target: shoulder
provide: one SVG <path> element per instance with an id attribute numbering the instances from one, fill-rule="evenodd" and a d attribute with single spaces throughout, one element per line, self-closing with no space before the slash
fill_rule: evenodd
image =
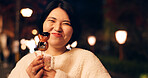
<path id="1" fill-rule="evenodd" d="M 91 61 L 99 61 L 100 62 L 99 58 L 92 52 L 91 51 L 79 48 L 76 48 L 72 49 L 73 54 L 77 55 L 79 57 L 83 57 L 84 60 Z"/>
<path id="2" fill-rule="evenodd" d="M 70 51 L 72 55 L 78 58 L 79 58 L 85 62 L 86 60 L 86 62 L 91 61 L 89 62 L 94 61 L 96 61 L 94 62 L 99 61 L 100 61 L 98 57 L 92 52 L 91 51 L 79 48 L 74 48 Z"/>
<path id="3" fill-rule="evenodd" d="M 70 52 L 73 52 L 78 53 L 76 52 L 81 53 L 85 53 L 83 54 L 87 53 L 85 54 L 89 53 L 93 53 L 91 51 L 80 48 L 74 48 L 70 50 L 72 51 Z"/>

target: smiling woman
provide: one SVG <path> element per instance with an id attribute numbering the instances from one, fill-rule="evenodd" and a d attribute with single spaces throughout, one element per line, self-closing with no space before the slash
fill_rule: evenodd
<path id="1" fill-rule="evenodd" d="M 80 29 L 78 21 L 78 17 L 74 11 L 72 7 L 67 1 L 63 0 L 53 0 L 47 7 L 44 13 L 39 26 L 40 32 L 46 32 L 50 34 L 48 37 L 49 37 L 47 40 L 48 46 L 47 50 L 43 51 L 36 51 L 33 53 L 25 56 L 20 60 L 12 71 L 9 76 L 9 78 L 110 78 L 110 76 L 109 74 L 98 58 L 91 52 L 83 49 L 77 48 L 73 48 L 70 50 L 66 49 L 66 45 L 77 40 L 78 36 L 80 33 L 78 32 Z"/>
<path id="2" fill-rule="evenodd" d="M 51 45 L 55 47 L 62 48 L 60 49 L 65 48 L 66 43 L 67 44 L 71 37 L 73 32 L 73 29 L 71 25 L 69 17 L 65 11 L 59 7 L 54 9 L 49 13 L 49 14 L 43 24 L 43 32 L 49 32 L 51 34 L 49 39 L 48 41 L 50 44 Z M 48 49 L 50 52 L 50 47 Z"/>

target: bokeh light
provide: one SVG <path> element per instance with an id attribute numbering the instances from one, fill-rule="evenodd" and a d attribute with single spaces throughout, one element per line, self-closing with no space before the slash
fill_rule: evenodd
<path id="1" fill-rule="evenodd" d="M 89 36 L 88 38 L 88 42 L 90 46 L 94 46 L 96 42 L 96 37 L 94 36 Z"/>
<path id="2" fill-rule="evenodd" d="M 119 30 L 115 32 L 115 36 L 116 40 L 119 44 L 124 44 L 127 38 L 127 31 L 123 30 Z"/>
<path id="3" fill-rule="evenodd" d="M 77 45 L 78 44 L 77 41 L 74 41 L 71 45 L 72 48 L 75 48 Z"/>
<path id="4" fill-rule="evenodd" d="M 35 29 L 33 29 L 32 32 L 33 35 L 37 35 L 38 31 Z"/>
<path id="5" fill-rule="evenodd" d="M 25 8 L 21 9 L 20 13 L 21 13 L 23 17 L 31 17 L 31 16 L 33 12 L 33 10 L 29 8 Z"/>
<path id="6" fill-rule="evenodd" d="M 34 37 L 35 43 L 37 45 L 38 45 L 39 39 L 39 37 L 37 36 Z"/>
<path id="7" fill-rule="evenodd" d="M 33 53 L 34 52 L 34 48 L 38 47 L 37 46 L 34 39 L 29 40 L 21 39 L 20 41 L 21 45 L 21 49 L 24 50 L 26 49 L 26 46 L 28 48 L 30 53 Z"/>
<path id="8" fill-rule="evenodd" d="M 71 45 L 69 43 L 66 47 L 66 49 L 71 50 Z"/>
<path id="9" fill-rule="evenodd" d="M 26 49 L 26 45 L 24 44 L 22 44 L 21 47 L 22 50 L 25 50 Z"/>

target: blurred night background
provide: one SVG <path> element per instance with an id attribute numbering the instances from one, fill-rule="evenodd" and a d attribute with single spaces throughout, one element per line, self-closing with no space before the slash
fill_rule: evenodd
<path id="1" fill-rule="evenodd" d="M 95 55 L 99 57 L 103 64 L 109 72 L 112 77 L 113 78 L 148 78 L 148 1 L 146 0 L 71 0 L 76 8 L 79 14 L 80 18 L 80 22 L 82 27 L 82 31 L 77 47 L 80 47 L 85 49 L 90 50 L 95 53 Z M 38 30 L 37 25 L 38 27 L 38 21 L 45 7 L 50 0 L 0 0 L 0 78 L 6 78 L 9 74 L 12 69 L 15 65 L 18 60 L 20 59 L 30 51 L 28 47 L 24 46 L 23 48 L 22 44 L 25 44 L 25 41 L 30 41 L 34 39 L 34 38 L 38 33 L 34 35 L 32 34 L 32 30 Z M 118 44 L 118 43 L 115 38 L 115 32 L 118 30 L 123 30 L 127 31 L 127 39 L 125 43 L 123 44 Z M 33 10 L 33 13 L 31 17 L 23 17 L 20 11 L 23 8 L 29 8 Z M 88 37 L 89 36 L 95 36 L 96 38 L 96 42 L 94 46 L 90 46 L 87 41 Z M 118 52 L 122 50 L 123 54 L 123 58 L 119 59 L 120 52 Z M 34 44 L 33 42 L 32 45 Z"/>

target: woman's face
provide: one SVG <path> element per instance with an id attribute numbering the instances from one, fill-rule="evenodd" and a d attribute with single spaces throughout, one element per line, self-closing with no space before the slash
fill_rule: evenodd
<path id="1" fill-rule="evenodd" d="M 58 8 L 53 9 L 49 14 L 43 24 L 43 32 L 49 32 L 50 34 L 50 38 L 49 36 L 48 42 L 50 46 L 59 47 L 63 47 L 67 44 L 71 37 L 73 32 L 73 28 L 72 28 L 68 14 L 62 9 L 58 7 Z"/>

